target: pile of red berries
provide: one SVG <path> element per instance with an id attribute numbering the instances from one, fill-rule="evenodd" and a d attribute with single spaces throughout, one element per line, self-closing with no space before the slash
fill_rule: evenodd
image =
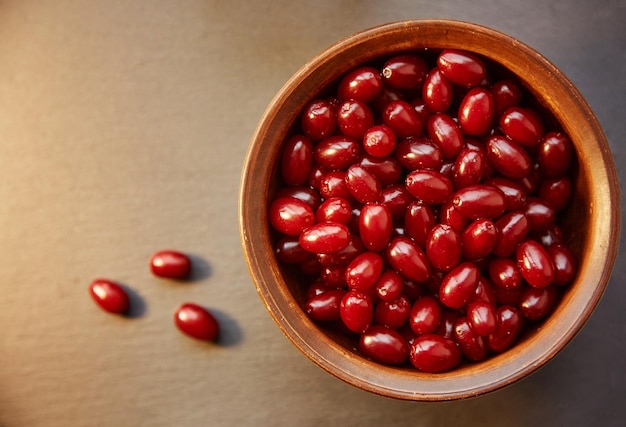
<path id="1" fill-rule="evenodd" d="M 569 137 L 559 130 L 517 79 L 498 66 L 471 53 L 457 50 L 425 51 L 394 55 L 353 69 L 304 108 L 294 131 L 284 143 L 278 167 L 283 185 L 269 204 L 269 221 L 276 234 L 276 255 L 282 263 L 297 266 L 305 277 L 306 297 L 303 308 L 311 319 L 359 337 L 359 351 L 365 356 L 380 363 L 396 365 L 408 363 L 423 372 L 440 372 L 505 351 L 515 343 L 525 325 L 542 320 L 551 313 L 562 292 L 576 275 L 576 260 L 563 235 L 558 218 L 572 196 L 575 153 Z"/>
<path id="2" fill-rule="evenodd" d="M 188 302 L 179 306 L 174 315 L 174 321 L 179 330 L 190 337 L 200 340 L 215 341 L 219 334 L 219 324 L 217 320 L 209 310 L 197 304 Z M 118 283 L 109 279 L 102 278 L 92 281 L 89 287 L 90 294 L 99 307 L 108 312 L 123 315 L 128 314 L 131 307 L 131 302 L 127 290 Z M 182 252 L 170 250 L 163 250 L 155 253 L 150 260 L 150 269 L 153 274 L 163 278 L 179 280 L 187 280 L 192 272 L 192 263 L 190 258 Z"/>

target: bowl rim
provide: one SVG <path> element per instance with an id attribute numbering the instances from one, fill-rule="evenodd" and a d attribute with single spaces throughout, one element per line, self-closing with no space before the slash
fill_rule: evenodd
<path id="1" fill-rule="evenodd" d="M 372 393 L 405 400 L 438 401 L 466 398 L 497 390 L 533 373 L 549 361 L 576 336 L 598 304 L 608 284 L 618 250 L 621 222 L 619 183 L 613 158 L 607 140 L 597 119 L 579 91 L 561 71 L 533 48 L 506 34 L 488 27 L 464 21 L 445 19 L 416 19 L 391 22 L 366 29 L 339 40 L 309 60 L 278 91 L 263 114 L 251 139 L 242 170 L 239 197 L 239 215 L 240 235 L 247 266 L 261 300 L 281 331 L 300 351 L 321 368 L 341 380 Z M 293 122 L 304 104 L 325 86 L 353 67 L 378 57 L 422 47 L 464 49 L 494 60 L 518 75 L 523 83 L 542 103 L 547 104 L 560 122 L 564 114 L 572 115 L 577 126 L 563 129 L 574 141 L 585 140 L 587 145 L 584 152 L 574 143 L 584 176 L 593 177 L 594 186 L 590 188 L 590 229 L 585 231 L 586 246 L 594 248 L 585 259 L 587 274 L 577 278 L 577 292 L 567 293 L 567 304 L 572 304 L 573 310 L 560 314 L 559 320 L 550 315 L 542 330 L 503 354 L 494 356 L 487 362 L 443 374 L 409 373 L 372 362 L 347 350 L 324 334 L 317 334 L 311 342 L 310 331 L 318 327 L 307 318 L 288 292 L 270 244 L 266 205 L 258 212 L 250 211 L 249 206 L 258 206 L 259 195 L 268 193 L 271 170 L 266 165 L 278 151 L 287 130 L 285 124 Z M 484 44 L 472 45 L 478 40 L 500 43 L 498 52 L 487 49 Z M 546 92 L 541 94 L 532 90 L 540 78 L 545 79 Z M 558 321 L 565 324 L 565 330 L 557 335 L 548 326 Z M 365 49 L 366 54 L 347 60 L 341 55 Z M 372 48 L 374 38 L 382 38 L 387 42 L 385 47 Z M 324 74 L 314 84 L 308 80 L 315 72 Z M 307 90 L 294 94 L 293 88 L 308 84 Z M 279 125 L 272 121 L 279 114 L 287 117 Z M 272 147 L 262 142 L 267 139 L 277 141 Z M 529 70 L 527 63 L 533 64 L 532 73 L 520 73 Z"/>

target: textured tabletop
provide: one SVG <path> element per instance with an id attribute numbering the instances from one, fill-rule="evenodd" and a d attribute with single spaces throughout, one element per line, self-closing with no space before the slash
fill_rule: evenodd
<path id="1" fill-rule="evenodd" d="M 626 317 L 625 258 L 621 252 L 608 289 L 587 325 L 565 350 L 534 375 L 503 390 L 466 401 L 431 404 L 397 401 L 358 390 L 327 374 L 303 356 L 284 337 L 263 306 L 248 273 L 239 240 L 237 203 L 240 174 L 248 144 L 259 118 L 277 90 L 312 56 L 344 36 L 382 23 L 411 18 L 453 18 L 475 22 L 508 33 L 535 48 L 564 71 L 586 98 L 606 132 L 622 181 L 626 176 L 626 100 L 626 4 L 623 0 L 573 1 L 508 0 L 450 1 L 245 1 L 0 0 L 0 426 L 309 426 L 330 425 L 353 426 L 626 426 Z M 188 300 L 211 308 L 223 327 L 220 344 L 199 343 L 180 334 L 173 324 L 173 310 Z M 132 289 L 134 310 L 128 319 L 100 311 L 87 294 L 90 281 L 105 276 Z M 152 252 L 171 248 L 191 254 L 196 269 L 191 281 L 179 282 L 152 277 L 147 264 Z"/>

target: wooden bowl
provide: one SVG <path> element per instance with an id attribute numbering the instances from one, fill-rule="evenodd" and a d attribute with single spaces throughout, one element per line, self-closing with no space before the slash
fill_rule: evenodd
<path id="1" fill-rule="evenodd" d="M 312 361 L 334 376 L 364 390 L 390 397 L 409 400 L 436 401 L 466 398 L 502 388 L 534 372 L 555 356 L 581 329 L 593 311 L 607 286 L 617 253 L 620 224 L 619 186 L 614 163 L 606 138 L 595 116 L 579 92 L 558 69 L 530 47 L 502 33 L 469 23 L 446 20 L 417 20 L 392 23 L 363 31 L 336 43 L 305 64 L 281 89 L 266 110 L 252 138 L 242 175 L 239 212 L 241 238 L 247 263 L 258 292 L 268 311 L 288 339 Z M 356 349 L 357 343 L 313 323 L 303 311 L 304 292 L 296 274 L 281 265 L 274 256 L 275 237 L 268 224 L 268 204 L 278 187 L 277 163 L 283 142 L 303 108 L 313 97 L 347 71 L 365 62 L 392 54 L 422 48 L 455 48 L 477 53 L 500 64 L 517 76 L 522 83 L 552 115 L 573 142 L 578 159 L 573 202 L 568 209 L 563 227 L 571 237 L 570 243 L 579 260 L 579 273 L 550 317 L 534 330 L 525 333 L 513 348 L 483 362 L 464 365 L 450 372 L 435 374 L 422 373 L 410 367 L 391 367 L 372 362 L 359 354 Z"/>

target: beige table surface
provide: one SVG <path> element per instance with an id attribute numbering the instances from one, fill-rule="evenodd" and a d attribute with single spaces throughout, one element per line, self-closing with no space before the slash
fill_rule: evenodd
<path id="1" fill-rule="evenodd" d="M 581 90 L 602 122 L 623 175 L 626 158 L 624 121 L 626 60 L 625 1 L 574 1 L 331 1 L 303 2 L 120 0 L 69 1 L 0 0 L 0 426 L 398 426 L 517 426 L 626 425 L 624 277 L 626 268 L 622 254 L 604 299 L 585 328 L 565 351 L 532 377 L 493 394 L 462 402 L 424 404 L 391 400 L 360 391 L 328 375 L 299 353 L 278 330 L 257 296 L 243 260 L 237 224 L 237 196 L 240 172 L 248 142 L 265 107 L 287 78 L 316 53 L 342 37 L 374 25 L 407 18 L 450 17 L 478 22 L 509 33 L 539 50 L 565 72 Z M 220 345 L 198 343 L 178 333 L 171 320 L 174 309 L 189 300 L 213 309 L 224 328 Z M 101 275 L 121 282 L 133 290 L 135 307 L 132 318 L 113 316 L 98 310 L 87 294 L 88 283 Z M 194 280 L 183 284 L 157 279 L 148 272 L 148 259 L 155 250 L 171 247 L 192 254 L 197 268 Z"/>

